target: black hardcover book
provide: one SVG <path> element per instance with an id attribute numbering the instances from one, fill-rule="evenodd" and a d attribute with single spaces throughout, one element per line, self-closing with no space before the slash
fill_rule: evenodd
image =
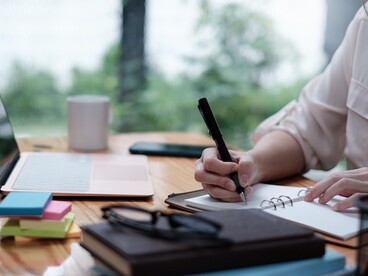
<path id="1" fill-rule="evenodd" d="M 81 245 L 89 251 L 98 259 L 104 262 L 119 273 L 127 275 L 179 275 L 219 270 L 303 259 L 323 256 L 325 252 L 325 244 L 323 239 L 315 235 L 313 231 L 301 227 L 295 224 L 256 209 L 232 210 L 205 212 L 194 215 L 203 216 L 219 222 L 223 225 L 220 237 L 229 239 L 234 243 L 228 246 L 216 247 L 192 247 L 190 243 L 171 241 L 149 236 L 107 223 L 94 224 L 82 226 Z"/>

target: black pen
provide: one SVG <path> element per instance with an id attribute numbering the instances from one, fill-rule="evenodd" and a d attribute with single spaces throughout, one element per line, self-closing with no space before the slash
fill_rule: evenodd
<path id="1" fill-rule="evenodd" d="M 206 98 L 201 98 L 198 102 L 198 108 L 206 124 L 210 134 L 212 138 L 215 142 L 221 158 L 225 162 L 234 162 L 231 158 L 230 154 L 222 137 L 222 134 Z M 247 200 L 245 192 L 243 187 L 241 187 L 238 177 L 236 172 L 234 172 L 229 175 L 235 184 L 237 193 L 238 193 L 246 206 Z"/>

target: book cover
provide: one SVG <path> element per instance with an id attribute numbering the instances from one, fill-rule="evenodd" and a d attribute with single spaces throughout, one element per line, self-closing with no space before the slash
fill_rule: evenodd
<path id="1" fill-rule="evenodd" d="M 229 246 L 215 248 L 203 247 L 192 247 L 188 244 L 156 238 L 138 233 L 122 227 L 118 227 L 109 223 L 102 223 L 82 226 L 81 244 L 95 256 L 108 264 L 118 272 L 123 274 L 146 275 L 150 274 L 173 275 L 195 273 L 217 270 L 303 259 L 322 256 L 325 251 L 324 240 L 317 236 L 311 231 L 258 210 L 239 210 L 208 212 L 204 212 L 197 214 L 218 222 L 224 225 L 219 237 L 230 239 L 234 243 Z"/>
<path id="2" fill-rule="evenodd" d="M 44 209 L 47 204 L 52 198 L 52 193 L 48 192 L 10 192 L 0 204 L 0 216 L 37 216 L 41 217 Z"/>
<path id="3" fill-rule="evenodd" d="M 245 275 L 260 276 L 275 276 L 296 275 L 300 276 L 323 275 L 329 275 L 332 273 L 338 272 L 345 269 L 346 264 L 344 255 L 335 251 L 331 250 L 327 250 L 324 256 L 318 258 L 314 258 L 296 261 L 285 262 L 242 268 L 197 274 L 197 276 L 220 276 L 224 275 L 231 276 L 241 276 Z"/>

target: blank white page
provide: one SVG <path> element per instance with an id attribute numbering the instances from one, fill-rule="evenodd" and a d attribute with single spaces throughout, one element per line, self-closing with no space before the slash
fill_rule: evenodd
<path id="1" fill-rule="evenodd" d="M 260 208 L 262 207 L 260 205 L 263 200 L 269 200 L 274 197 L 278 197 L 282 195 L 289 197 L 295 202 L 301 199 L 298 195 L 299 191 L 303 192 L 306 188 L 300 187 L 291 187 L 287 186 L 277 185 L 259 183 L 252 186 L 252 191 L 247 197 L 247 205 L 245 206 L 243 202 L 230 203 L 224 202 L 214 199 L 207 195 L 186 199 L 185 202 L 188 206 L 194 207 L 205 210 L 237 209 Z M 286 203 L 284 204 L 288 204 L 286 197 L 281 198 Z M 278 202 L 274 200 L 275 204 Z"/>
<path id="2" fill-rule="evenodd" d="M 298 201 L 293 207 L 277 208 L 277 210 L 269 209 L 264 211 L 274 215 L 294 222 L 325 234 L 327 234 L 343 240 L 348 239 L 358 234 L 360 225 L 360 216 L 358 211 L 356 208 L 352 208 L 345 212 L 337 212 L 332 210 L 332 206 L 341 198 L 334 199 L 325 205 L 322 205 L 316 202 L 312 202 Z"/>

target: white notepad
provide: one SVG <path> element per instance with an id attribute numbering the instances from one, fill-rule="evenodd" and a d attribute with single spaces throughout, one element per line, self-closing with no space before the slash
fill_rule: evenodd
<path id="1" fill-rule="evenodd" d="M 274 215 L 299 224 L 328 235 L 344 240 L 351 238 L 358 234 L 360 225 L 360 216 L 357 208 L 351 208 L 344 212 L 337 212 L 332 210 L 332 206 L 344 198 L 338 195 L 326 205 L 322 205 L 316 202 L 306 202 L 302 199 L 306 191 L 301 187 L 293 187 L 265 184 L 260 183 L 252 186 L 253 190 L 248 196 L 248 203 L 246 207 L 243 202 L 232 203 L 224 202 L 216 200 L 207 195 L 186 199 L 185 203 L 189 206 L 205 210 L 237 209 L 262 208 L 264 211 Z"/>

